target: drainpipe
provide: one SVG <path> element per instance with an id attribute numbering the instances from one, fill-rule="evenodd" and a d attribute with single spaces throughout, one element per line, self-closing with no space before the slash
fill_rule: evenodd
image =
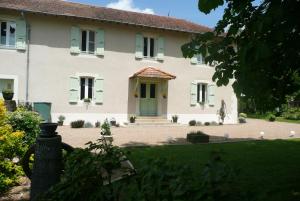
<path id="1" fill-rule="evenodd" d="M 21 17 L 22 16 L 26 23 L 26 42 L 27 46 L 26 63 L 26 88 L 25 92 L 26 91 L 25 98 L 26 104 L 29 100 L 29 69 L 30 59 L 29 55 L 30 51 L 30 30 L 31 32 L 30 26 L 25 17 L 25 13 L 23 10 L 21 13 Z"/>

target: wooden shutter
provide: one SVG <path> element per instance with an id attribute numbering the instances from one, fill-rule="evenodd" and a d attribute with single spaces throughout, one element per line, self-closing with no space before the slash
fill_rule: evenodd
<path id="1" fill-rule="evenodd" d="M 210 106 L 214 106 L 215 104 L 215 92 L 216 86 L 213 84 L 209 84 L 208 87 L 208 103 Z"/>
<path id="2" fill-rule="evenodd" d="M 100 56 L 104 56 L 104 31 L 100 29 L 99 28 L 96 32 L 96 55 Z"/>
<path id="3" fill-rule="evenodd" d="M 71 29 L 71 38 L 70 36 L 71 41 L 70 44 L 71 42 L 70 52 L 73 54 L 79 54 L 80 52 L 80 28 L 78 27 L 74 27 L 74 25 Z"/>
<path id="4" fill-rule="evenodd" d="M 79 77 L 71 76 L 69 79 L 70 82 L 68 83 L 70 84 L 69 87 L 70 87 L 69 90 L 69 102 L 72 103 L 77 103 L 79 99 L 79 89 L 80 85 L 79 81 Z"/>
<path id="5" fill-rule="evenodd" d="M 136 51 L 135 56 L 136 58 L 141 59 L 143 58 L 143 36 L 140 34 L 136 34 Z"/>
<path id="6" fill-rule="evenodd" d="M 16 48 L 19 50 L 26 50 L 26 24 L 25 20 L 17 20 L 16 23 Z"/>
<path id="7" fill-rule="evenodd" d="M 102 104 L 103 102 L 103 92 L 104 94 L 103 85 L 104 79 L 99 77 L 97 77 L 96 79 L 95 77 L 94 84 L 94 99 L 96 104 Z"/>
<path id="8" fill-rule="evenodd" d="M 158 40 L 158 47 L 157 60 L 163 61 L 164 59 L 164 55 L 165 47 L 164 49 L 165 44 L 164 39 L 163 37 L 159 37 Z"/>
<path id="9" fill-rule="evenodd" d="M 197 102 L 197 84 L 196 82 L 192 82 L 191 84 L 190 93 L 190 104 L 193 106 L 195 106 Z"/>

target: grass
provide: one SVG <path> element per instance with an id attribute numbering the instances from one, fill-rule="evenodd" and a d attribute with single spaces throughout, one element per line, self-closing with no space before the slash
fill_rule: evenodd
<path id="1" fill-rule="evenodd" d="M 196 177 L 200 175 L 201 171 L 205 164 L 209 159 L 210 153 L 215 150 L 219 150 L 223 152 L 223 159 L 231 166 L 239 170 L 239 184 L 244 192 L 248 192 L 256 196 L 258 200 L 279 201 L 300 200 L 300 140 L 277 140 L 273 141 L 257 141 L 233 143 L 215 144 L 181 145 L 162 146 L 138 148 L 128 148 L 132 154 L 129 157 L 137 169 L 143 165 L 143 159 L 162 157 L 170 160 L 180 165 L 188 165 L 193 169 L 192 174 Z"/>
<path id="2" fill-rule="evenodd" d="M 269 121 L 268 120 L 268 115 L 264 114 L 248 114 L 247 116 L 248 118 L 261 119 Z M 293 123 L 300 124 L 300 120 L 290 120 L 283 117 L 276 117 L 276 121 L 281 122 Z"/>

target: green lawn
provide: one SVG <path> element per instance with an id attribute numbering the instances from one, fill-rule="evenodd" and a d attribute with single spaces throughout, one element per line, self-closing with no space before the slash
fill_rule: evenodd
<path id="1" fill-rule="evenodd" d="M 300 140 L 277 140 L 273 141 L 259 141 L 232 143 L 216 144 L 181 145 L 176 145 L 136 148 L 127 148 L 131 153 L 129 157 L 137 169 L 143 164 L 143 159 L 152 158 L 163 157 L 181 165 L 189 165 L 192 169 L 195 176 L 201 174 L 201 170 L 209 158 L 210 153 L 215 150 L 224 152 L 223 159 L 232 167 L 239 169 L 239 185 L 248 192 L 257 196 L 257 200 L 277 201 L 300 200 Z"/>
<path id="2" fill-rule="evenodd" d="M 248 113 L 247 118 L 262 119 L 267 120 L 268 122 L 267 115 L 265 114 L 261 114 L 263 115 L 257 114 L 249 114 Z M 295 123 L 300 124 L 300 120 L 292 120 L 286 119 L 282 117 L 276 117 L 276 121 L 280 122 Z"/>

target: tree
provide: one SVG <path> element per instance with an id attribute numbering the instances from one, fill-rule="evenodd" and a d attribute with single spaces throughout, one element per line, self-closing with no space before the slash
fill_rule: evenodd
<path id="1" fill-rule="evenodd" d="M 194 35 L 189 43 L 183 45 L 182 48 L 183 55 L 190 58 L 199 53 L 206 57 L 206 62 L 211 64 L 216 63 L 215 72 L 212 79 L 216 82 L 218 86 L 227 85 L 233 80 L 233 88 L 238 97 L 242 95 L 247 98 L 254 100 L 258 110 L 264 111 L 272 109 L 286 102 L 286 95 L 291 95 L 300 89 L 299 67 L 300 63 L 300 35 L 299 31 L 300 9 L 300 0 L 264 0 L 258 5 L 254 5 L 252 0 L 199 0 L 199 9 L 206 14 L 221 5 L 226 4 L 223 17 L 217 24 L 213 31 L 201 34 Z"/>

